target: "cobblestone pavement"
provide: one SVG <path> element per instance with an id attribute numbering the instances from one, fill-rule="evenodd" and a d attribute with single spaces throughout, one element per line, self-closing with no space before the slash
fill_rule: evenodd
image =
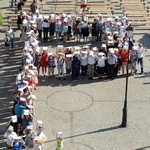
<path id="1" fill-rule="evenodd" d="M 150 121 L 149 117 L 150 111 L 150 58 L 150 47 L 149 43 L 150 39 L 149 33 L 142 35 L 135 35 L 136 40 L 143 43 L 143 45 L 148 47 L 148 52 L 145 53 L 144 60 L 144 69 L 145 73 L 142 75 L 137 74 L 136 76 L 129 77 L 128 100 L 128 122 L 127 128 L 120 128 L 119 126 L 122 120 L 122 110 L 124 102 L 125 81 L 125 77 L 119 77 L 112 81 L 105 80 L 101 81 L 96 78 L 92 81 L 87 80 L 87 79 L 75 81 L 62 80 L 58 80 L 57 75 L 53 79 L 47 76 L 39 78 L 39 85 L 34 93 L 37 97 L 35 104 L 36 114 L 34 120 L 34 124 L 36 124 L 37 120 L 43 120 L 45 125 L 45 133 L 49 140 L 44 144 L 45 150 L 55 150 L 56 143 L 55 142 L 56 133 L 61 130 L 64 134 L 64 149 L 67 150 L 146 150 L 150 149 Z M 16 47 L 15 50 L 11 51 L 9 56 L 4 54 L 4 50 L 3 39 L 4 35 L 3 30 L 1 30 L 0 35 L 0 107 L 0 149 L 5 149 L 5 139 L 3 139 L 3 134 L 6 129 L 6 124 L 10 118 L 13 102 L 13 86 L 16 74 L 21 63 L 21 52 L 19 34 L 17 30 L 15 43 Z M 46 43 L 49 47 L 49 51 L 55 51 L 56 43 Z M 73 41 L 65 45 L 77 45 Z M 100 47 L 100 43 L 95 43 L 94 46 Z M 86 44 L 91 46 L 90 42 Z M 0 4 L 4 4 L 3 0 Z M 81 43 L 82 45 L 86 43 Z M 0 28 L 4 29 L 4 27 Z"/>

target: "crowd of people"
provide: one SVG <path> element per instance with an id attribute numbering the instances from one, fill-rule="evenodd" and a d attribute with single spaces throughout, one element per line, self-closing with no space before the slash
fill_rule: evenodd
<path id="1" fill-rule="evenodd" d="M 102 14 L 97 15 L 91 23 L 83 10 L 76 16 L 67 15 L 63 13 L 62 15 L 56 14 L 51 14 L 48 16 L 41 15 L 37 5 L 31 6 L 32 9 L 30 14 L 27 14 L 23 9 L 24 3 L 19 10 L 20 14 L 17 22 L 18 26 L 21 30 L 20 38 L 21 38 L 23 50 L 22 51 L 22 65 L 19 69 L 19 72 L 16 77 L 15 88 L 13 114 L 8 124 L 6 133 L 4 135 L 7 139 L 7 149 L 12 149 L 14 150 L 23 146 L 28 150 L 43 150 L 42 144 L 48 139 L 43 132 L 44 128 L 43 120 L 38 120 L 35 133 L 33 130 L 33 119 L 35 114 L 34 103 L 36 97 L 33 92 L 38 84 L 38 80 L 39 76 L 47 76 L 53 77 L 56 73 L 57 70 L 59 80 L 76 80 L 88 77 L 89 80 L 93 80 L 95 75 L 99 80 L 106 76 L 109 79 L 114 79 L 118 74 L 123 75 L 125 74 L 125 70 L 130 69 L 132 75 L 135 75 L 137 71 L 137 64 L 140 63 L 141 69 L 141 75 L 144 71 L 143 66 L 143 54 L 146 50 L 141 43 L 136 43 L 133 37 L 129 39 L 126 33 L 126 28 L 129 26 L 133 26 L 126 16 L 121 18 L 117 16 L 113 18 L 108 18 L 104 20 Z M 57 45 L 56 51 L 55 53 L 45 46 L 40 48 L 39 41 L 44 42 L 52 41 L 56 38 L 56 42 L 60 40 L 64 42 L 75 37 L 75 42 L 88 41 L 90 35 L 92 35 L 92 42 L 101 41 L 100 46 L 98 47 L 91 47 L 84 45 L 81 47 L 77 46 L 71 47 L 72 46 Z M 9 47 L 14 48 L 14 43 L 15 33 L 9 25 L 4 38 L 7 55 L 9 52 Z M 129 63 L 130 68 L 126 68 L 128 63 Z M 36 3 L 34 0 L 32 4 Z"/>

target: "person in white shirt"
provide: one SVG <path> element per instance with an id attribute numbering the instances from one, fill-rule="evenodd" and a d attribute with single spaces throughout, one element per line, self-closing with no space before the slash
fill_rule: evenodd
<path id="1" fill-rule="evenodd" d="M 14 137 L 18 135 L 13 131 L 13 127 L 10 125 L 4 135 L 5 138 L 6 136 L 7 140 L 7 149 L 10 150 L 12 149 L 13 145 Z"/>
<path id="2" fill-rule="evenodd" d="M 89 78 L 87 79 L 92 80 L 93 79 L 94 73 L 94 69 L 96 61 L 96 56 L 94 55 L 94 51 L 90 51 L 88 59 L 88 68 Z"/>
<path id="3" fill-rule="evenodd" d="M 101 53 L 98 53 L 97 64 L 97 71 L 99 75 L 99 79 L 102 79 L 102 75 L 104 74 L 105 70 L 105 63 L 106 57 L 104 53 L 103 52 L 99 52 Z"/>
<path id="4" fill-rule="evenodd" d="M 88 66 L 88 62 L 87 51 L 82 51 L 81 54 L 80 58 L 81 64 L 81 74 L 83 78 L 83 80 L 86 75 Z"/>
<path id="5" fill-rule="evenodd" d="M 139 43 L 138 46 L 138 55 L 137 53 L 138 57 L 138 65 L 140 63 L 141 70 L 141 74 L 144 72 L 143 69 L 144 71 L 143 66 L 143 56 L 145 49 L 141 43 Z"/>

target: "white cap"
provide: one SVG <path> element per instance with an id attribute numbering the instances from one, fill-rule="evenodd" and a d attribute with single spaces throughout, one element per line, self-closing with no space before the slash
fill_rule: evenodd
<path id="1" fill-rule="evenodd" d="M 114 31 L 113 34 L 117 34 L 118 36 L 119 32 L 118 31 Z"/>
<path id="2" fill-rule="evenodd" d="M 71 15 L 66 16 L 69 18 L 71 18 Z"/>
<path id="3" fill-rule="evenodd" d="M 43 127 L 43 121 L 39 120 L 37 122 L 37 126 L 39 127 Z"/>
<path id="4" fill-rule="evenodd" d="M 57 132 L 57 138 L 62 138 L 63 136 L 63 132 Z"/>
<path id="5" fill-rule="evenodd" d="M 113 44 L 115 42 L 113 41 L 108 41 L 109 44 Z"/>
<path id="6" fill-rule="evenodd" d="M 32 25 L 35 29 L 37 26 L 36 24 L 32 24 Z"/>
<path id="7" fill-rule="evenodd" d="M 81 47 L 74 47 L 75 49 L 75 51 L 81 50 Z"/>
<path id="8" fill-rule="evenodd" d="M 60 19 L 60 16 L 56 16 L 55 19 L 58 20 Z"/>
<path id="9" fill-rule="evenodd" d="M 29 125 L 28 127 L 27 125 L 27 129 L 28 129 L 32 130 L 33 129 L 33 125 Z"/>
<path id="10" fill-rule="evenodd" d="M 89 52 L 85 51 L 81 51 L 82 54 L 87 54 Z"/>
<path id="11" fill-rule="evenodd" d="M 24 115 L 29 115 L 29 110 L 28 109 L 24 109 L 23 112 Z"/>
<path id="12" fill-rule="evenodd" d="M 63 15 L 64 18 L 67 16 L 64 12 Z"/>
<path id="13" fill-rule="evenodd" d="M 44 17 L 41 15 L 40 14 L 38 18 L 41 19 Z"/>
<path id="14" fill-rule="evenodd" d="M 83 46 L 83 49 L 89 49 L 89 46 Z"/>
<path id="15" fill-rule="evenodd" d="M 36 48 L 36 52 L 40 53 L 38 52 L 40 52 L 40 47 L 38 45 Z"/>
<path id="16" fill-rule="evenodd" d="M 75 50 L 74 55 L 79 54 L 80 54 L 80 51 L 76 51 Z"/>
<path id="17" fill-rule="evenodd" d="M 48 49 L 48 47 L 42 47 L 42 49 L 47 51 Z"/>
<path id="18" fill-rule="evenodd" d="M 14 123 L 18 122 L 17 115 L 13 115 L 12 117 L 11 115 L 12 122 Z"/>
<path id="19" fill-rule="evenodd" d="M 66 18 L 65 17 L 64 22 L 68 22 L 68 19 Z"/>
<path id="20" fill-rule="evenodd" d="M 114 50 L 111 50 L 110 53 L 114 53 Z"/>
<path id="21" fill-rule="evenodd" d="M 66 49 L 72 49 L 74 47 L 69 46 L 71 47 L 66 47 Z"/>
<path id="22" fill-rule="evenodd" d="M 101 48 L 102 47 L 106 47 L 106 44 L 102 44 Z"/>
<path id="23" fill-rule="evenodd" d="M 22 14 L 23 17 L 26 16 L 26 12 L 23 11 Z"/>
<path id="24" fill-rule="evenodd" d="M 7 130 L 10 131 L 13 129 L 13 126 L 10 125 Z"/>
<path id="25" fill-rule="evenodd" d="M 128 50 L 128 47 L 126 46 L 124 46 L 123 49 Z"/>
<path id="26" fill-rule="evenodd" d="M 109 50 L 108 48 L 109 52 L 113 50 L 113 48 L 109 48 Z"/>
<path id="27" fill-rule="evenodd" d="M 30 97 L 33 99 L 36 99 L 36 96 L 32 94 Z"/>
<path id="28" fill-rule="evenodd" d="M 51 18 L 54 18 L 55 16 L 55 14 L 51 14 Z"/>
<path id="29" fill-rule="evenodd" d="M 97 47 L 93 47 L 92 49 L 93 51 L 97 51 L 99 49 Z"/>
<path id="30" fill-rule="evenodd" d="M 27 100 L 23 97 L 20 97 L 20 101 L 24 102 L 25 101 Z"/>
<path id="31" fill-rule="evenodd" d="M 36 23 L 35 20 L 31 20 L 30 23 L 35 24 Z"/>
<path id="32" fill-rule="evenodd" d="M 113 37 L 111 36 L 106 37 L 110 40 L 113 40 Z"/>
<path id="33" fill-rule="evenodd" d="M 66 57 L 68 58 L 73 57 L 72 54 L 67 54 Z"/>
<path id="34" fill-rule="evenodd" d="M 17 136 L 12 137 L 14 138 L 12 139 L 19 140 L 22 138 L 20 137 L 16 135 Z"/>
<path id="35" fill-rule="evenodd" d="M 115 19 L 119 19 L 119 17 L 117 16 L 115 16 Z"/>
<path id="36" fill-rule="evenodd" d="M 121 26 L 123 24 L 120 22 L 118 22 L 115 24 Z"/>
<path id="37" fill-rule="evenodd" d="M 49 19 L 49 16 L 45 15 L 47 16 L 44 16 L 44 19 Z"/>
<path id="38" fill-rule="evenodd" d="M 102 56 L 105 55 L 103 52 L 99 52 L 98 55 Z"/>
<path id="39" fill-rule="evenodd" d="M 39 13 L 39 9 L 36 9 L 35 13 Z"/>
<path id="40" fill-rule="evenodd" d="M 65 47 L 62 45 L 57 45 L 57 49 L 63 49 Z"/>
<path id="41" fill-rule="evenodd" d="M 92 56 L 94 55 L 94 51 L 90 51 L 89 55 L 93 55 Z"/>
<path id="42" fill-rule="evenodd" d="M 112 18 L 107 18 L 107 21 L 111 21 L 110 22 L 115 20 Z"/>

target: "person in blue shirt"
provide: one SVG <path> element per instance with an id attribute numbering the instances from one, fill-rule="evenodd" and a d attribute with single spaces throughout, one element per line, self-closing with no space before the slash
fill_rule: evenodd
<path id="1" fill-rule="evenodd" d="M 12 150 L 22 150 L 22 146 L 24 145 L 23 139 L 22 141 L 21 138 L 18 136 L 17 136 L 13 138 L 15 139 L 14 140 Z"/>

